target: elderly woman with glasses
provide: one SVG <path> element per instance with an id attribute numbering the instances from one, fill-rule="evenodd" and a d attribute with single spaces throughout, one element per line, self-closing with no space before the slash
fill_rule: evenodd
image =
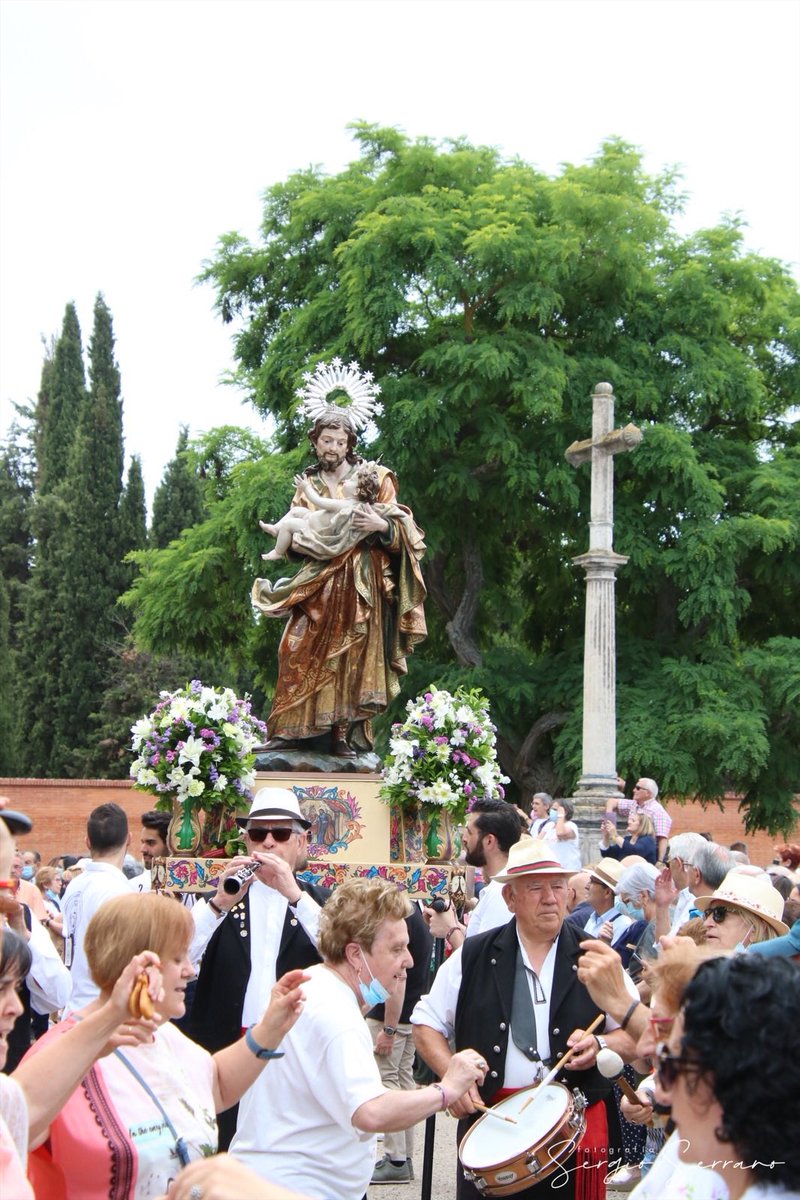
<path id="1" fill-rule="evenodd" d="M 711 896 L 697 896 L 696 907 L 705 914 L 704 926 L 707 942 L 725 950 L 746 950 L 749 945 L 764 942 L 788 932 L 788 926 L 782 921 L 783 899 L 772 885 L 769 875 L 757 867 L 739 866 L 728 872 L 722 883 Z"/>
<path id="2" fill-rule="evenodd" d="M 658 1087 L 668 1102 L 679 1133 L 681 1161 L 711 1165 L 726 1183 L 730 1200 L 785 1200 L 800 1195 L 796 1189 L 800 1176 L 800 1142 L 797 1125 L 800 1108 L 800 1058 L 795 1051 L 800 1000 L 800 974 L 795 964 L 783 958 L 737 955 L 704 963 L 687 986 L 680 1014 L 673 1025 L 667 1049 L 660 1051 L 657 1063 Z"/>

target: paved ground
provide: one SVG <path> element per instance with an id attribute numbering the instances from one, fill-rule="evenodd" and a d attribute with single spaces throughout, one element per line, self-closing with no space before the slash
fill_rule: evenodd
<path id="1" fill-rule="evenodd" d="M 456 1147 L 455 1140 L 456 1122 L 443 1113 L 435 1117 L 436 1127 L 431 1200 L 452 1200 L 455 1195 Z M 421 1192 L 422 1161 L 424 1138 L 424 1126 L 420 1126 L 416 1132 L 414 1162 L 415 1179 L 410 1184 L 378 1185 L 371 1186 L 368 1191 L 368 1200 L 419 1200 Z M 627 1200 L 627 1192 L 608 1189 L 606 1200 Z M 382 1155 L 382 1143 L 378 1142 L 378 1156 Z"/>

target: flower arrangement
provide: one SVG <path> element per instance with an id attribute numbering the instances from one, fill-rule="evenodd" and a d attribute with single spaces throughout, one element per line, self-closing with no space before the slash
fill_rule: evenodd
<path id="1" fill-rule="evenodd" d="M 135 788 L 160 795 L 155 807 L 172 811 L 174 800 L 180 804 L 184 822 L 179 849 L 187 849 L 192 816 L 200 811 L 220 815 L 220 835 L 224 816 L 235 812 L 243 802 L 251 798 L 255 777 L 255 748 L 267 735 L 266 725 L 252 714 L 249 699 L 238 699 L 232 689 L 208 687 L 194 679 L 188 686 L 172 692 L 162 691 L 155 709 L 132 726 L 132 750 L 136 756 L 130 769 Z"/>
<path id="2" fill-rule="evenodd" d="M 379 795 L 384 802 L 399 806 L 403 811 L 435 810 L 439 808 L 449 811 L 459 823 L 463 822 L 471 802 L 480 797 L 502 798 L 508 778 L 501 773 L 496 754 L 496 729 L 489 716 L 488 702 L 479 689 L 462 688 L 453 693 L 433 688 L 408 703 L 406 721 L 393 725 Z"/>

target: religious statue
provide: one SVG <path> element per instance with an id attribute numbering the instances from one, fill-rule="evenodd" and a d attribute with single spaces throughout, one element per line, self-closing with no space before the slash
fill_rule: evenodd
<path id="1" fill-rule="evenodd" d="M 266 749 L 290 749 L 307 740 L 329 736 L 329 753 L 347 759 L 372 748 L 371 718 L 384 710 L 399 691 L 399 677 L 406 673 L 406 655 L 427 636 L 423 605 L 426 593 L 420 565 L 425 549 L 422 532 L 415 524 L 411 510 L 397 502 L 397 479 L 386 466 L 366 461 L 356 453 L 356 436 L 373 414 L 379 387 L 353 363 L 345 366 L 337 359 L 304 376 L 305 385 L 299 392 L 307 416 L 314 422 L 308 435 L 318 461 L 295 479 L 296 490 L 288 514 L 275 524 L 260 522 L 261 528 L 279 541 L 267 559 L 302 556 L 305 562 L 290 580 L 255 580 L 251 600 L 263 614 L 288 620 L 279 648 L 279 670 L 273 706 L 267 722 L 270 736 Z"/>

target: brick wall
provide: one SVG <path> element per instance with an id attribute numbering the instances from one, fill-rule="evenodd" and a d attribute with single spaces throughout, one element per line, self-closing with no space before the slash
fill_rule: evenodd
<path id="1" fill-rule="evenodd" d="M 147 794 L 135 791 L 128 781 L 18 779 L 0 778 L 0 794 L 9 797 L 11 807 L 27 813 L 34 822 L 34 830 L 20 844 L 27 847 L 39 849 L 44 862 L 61 853 L 84 853 L 86 822 L 90 811 L 100 804 L 112 801 L 117 803 L 127 812 L 132 832 L 132 852 L 138 856 L 138 834 L 141 814 L 154 807 L 154 798 Z M 714 840 L 724 845 L 741 839 L 748 845 L 751 861 L 764 867 L 773 860 L 773 845 L 785 841 L 800 841 L 800 820 L 790 838 L 774 837 L 762 832 L 746 836 L 736 798 L 725 798 L 722 810 L 715 804 L 703 809 L 699 803 L 680 804 L 674 801 L 666 802 L 673 819 L 673 834 L 687 831 L 710 832 Z"/>
<path id="2" fill-rule="evenodd" d="M 9 807 L 26 813 L 33 821 L 33 831 L 18 840 L 21 849 L 36 849 L 41 853 L 43 864 L 59 854 L 68 853 L 83 855 L 86 851 L 86 824 L 90 812 L 101 803 L 114 802 L 120 805 L 127 814 L 132 835 L 131 851 L 139 858 L 139 835 L 141 814 L 154 808 L 154 796 L 133 790 L 132 783 L 124 781 L 28 779 L 0 778 L 0 794 L 9 798 Z"/>

